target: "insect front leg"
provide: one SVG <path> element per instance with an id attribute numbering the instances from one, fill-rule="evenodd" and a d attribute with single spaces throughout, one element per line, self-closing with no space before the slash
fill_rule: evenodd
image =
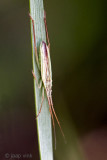
<path id="1" fill-rule="evenodd" d="M 42 99 L 40 108 L 39 112 L 36 117 L 36 120 L 37 118 L 41 112 L 42 106 L 43 106 L 44 96 L 44 89 L 43 87 L 42 94 Z"/>
<path id="2" fill-rule="evenodd" d="M 44 9 L 44 20 L 46 33 L 47 43 L 48 41 L 48 47 L 50 51 L 50 44 L 48 32 L 46 19 L 46 13 Z"/>
<path id="3" fill-rule="evenodd" d="M 34 21 L 30 14 L 29 12 L 29 14 L 30 18 L 32 22 L 33 28 L 33 30 L 34 42 L 35 54 L 38 67 L 39 69 L 39 63 L 37 51 L 36 42 L 35 30 Z"/>
<path id="4" fill-rule="evenodd" d="M 36 83 L 37 85 L 39 89 L 40 89 L 42 85 L 42 81 L 41 80 L 39 84 L 35 74 L 34 73 L 32 69 L 33 78 L 34 77 L 36 81 Z"/>

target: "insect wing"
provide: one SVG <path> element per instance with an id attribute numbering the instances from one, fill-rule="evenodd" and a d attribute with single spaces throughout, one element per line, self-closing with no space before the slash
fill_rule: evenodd
<path id="1" fill-rule="evenodd" d="M 53 81 L 52 80 L 52 74 L 51 67 L 50 54 L 49 49 L 45 42 L 42 42 L 40 46 L 40 50 L 41 62 L 41 73 L 42 79 L 44 83 L 45 87 L 46 86 L 47 80 Z"/>

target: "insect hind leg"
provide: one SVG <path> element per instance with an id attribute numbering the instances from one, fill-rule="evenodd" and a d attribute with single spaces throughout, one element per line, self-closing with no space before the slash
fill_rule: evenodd
<path id="1" fill-rule="evenodd" d="M 66 142 L 65 135 L 64 134 L 59 121 L 55 111 L 53 105 L 52 98 L 51 101 L 51 107 L 55 117 L 58 124 L 60 128 L 62 134 L 64 138 L 65 144 Z"/>
<path id="2" fill-rule="evenodd" d="M 51 107 L 50 105 L 49 110 L 51 115 L 53 127 L 54 128 L 54 132 L 55 144 L 55 150 L 56 148 L 56 135 L 55 126 L 54 119 Z"/>

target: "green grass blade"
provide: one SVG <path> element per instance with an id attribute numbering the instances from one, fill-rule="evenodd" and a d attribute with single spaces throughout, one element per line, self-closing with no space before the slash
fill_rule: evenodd
<path id="1" fill-rule="evenodd" d="M 51 118 L 49 110 L 49 107 L 46 95 L 46 93 L 45 92 L 44 104 L 43 102 L 42 110 L 38 118 L 37 117 L 37 122 L 38 140 L 39 145 L 40 159 L 43 160 L 53 160 L 53 156 L 52 139 L 52 133 Z M 43 0 L 30 0 L 30 13 L 33 19 L 34 19 L 35 27 L 35 31 L 36 39 L 37 49 L 39 50 L 40 43 L 41 41 L 45 41 L 46 43 L 46 37 L 44 21 L 43 16 L 44 18 L 44 13 Z M 36 113 L 38 113 L 40 108 L 42 97 L 42 89 L 38 89 L 38 88 L 34 79 L 34 85 L 35 99 Z M 34 72 L 39 82 L 40 78 L 40 74 L 38 71 L 37 65 L 35 60 L 34 43 L 32 28 L 32 23 L 31 26 L 31 32 L 32 46 L 32 50 L 33 66 Z"/>

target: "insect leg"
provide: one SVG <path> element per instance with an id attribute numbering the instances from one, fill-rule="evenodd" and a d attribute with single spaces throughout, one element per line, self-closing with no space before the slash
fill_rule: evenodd
<path id="1" fill-rule="evenodd" d="M 54 119 L 51 107 L 50 105 L 49 109 L 51 116 L 53 125 L 54 131 L 55 144 L 55 150 L 56 148 L 56 137 L 55 126 Z"/>
<path id="2" fill-rule="evenodd" d="M 39 84 L 38 81 L 32 69 L 33 78 L 34 77 L 36 81 L 36 83 L 39 89 L 41 88 L 42 84 L 41 80 Z"/>
<path id="3" fill-rule="evenodd" d="M 41 112 L 42 107 L 44 99 L 44 89 L 43 87 L 42 98 L 41 104 L 39 112 L 36 117 L 36 120 L 37 118 Z"/>
<path id="4" fill-rule="evenodd" d="M 52 110 L 56 119 L 59 126 L 62 134 L 64 138 L 66 144 L 65 134 L 64 136 L 64 134 L 59 121 L 54 109 L 52 99 L 51 100 L 51 104 Z"/>
<path id="5" fill-rule="evenodd" d="M 33 28 L 33 30 L 34 42 L 35 54 L 38 67 L 39 67 L 39 63 L 37 51 L 36 42 L 35 30 L 34 21 L 29 12 L 29 16 L 32 22 Z"/>
<path id="6" fill-rule="evenodd" d="M 48 44 L 48 48 L 50 49 L 50 44 L 48 32 L 46 20 L 46 13 L 44 9 L 44 20 L 46 33 L 46 36 Z"/>
<path id="7" fill-rule="evenodd" d="M 34 73 L 32 69 L 33 78 L 34 77 L 36 81 L 36 83 L 39 89 L 41 88 L 42 84 L 42 83 L 41 80 L 39 84 L 35 74 Z"/>

